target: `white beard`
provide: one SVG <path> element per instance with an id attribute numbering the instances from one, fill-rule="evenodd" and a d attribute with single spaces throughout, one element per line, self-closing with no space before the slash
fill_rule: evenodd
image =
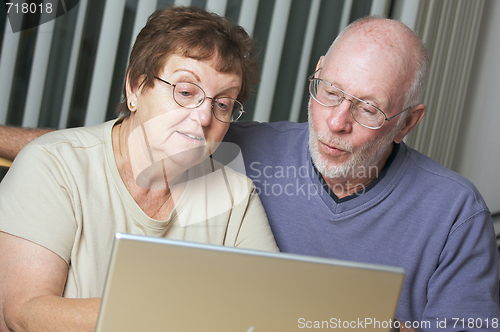
<path id="1" fill-rule="evenodd" d="M 395 136 L 401 127 L 401 123 L 397 124 L 392 131 L 383 136 L 373 140 L 362 146 L 357 154 L 352 154 L 348 160 L 339 165 L 335 164 L 319 152 L 318 143 L 318 139 L 325 143 L 333 145 L 347 152 L 352 153 L 353 151 L 352 145 L 336 136 L 330 136 L 323 134 L 318 134 L 314 126 L 309 105 L 308 119 L 309 123 L 309 148 L 314 165 L 323 176 L 330 179 L 348 178 L 353 179 L 357 178 L 359 173 L 363 175 L 372 174 L 373 168 L 377 166 L 380 160 L 392 143 Z M 376 169 L 376 178 L 382 170 Z"/>

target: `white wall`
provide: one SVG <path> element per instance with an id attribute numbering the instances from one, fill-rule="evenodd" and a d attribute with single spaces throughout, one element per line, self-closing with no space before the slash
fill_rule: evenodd
<path id="1" fill-rule="evenodd" d="M 500 63 L 500 9 L 500 0 L 486 0 L 485 5 L 473 67 L 465 104 L 465 111 L 457 145 L 457 149 L 452 169 L 464 176 L 474 183 L 485 199 L 488 206 L 493 214 L 500 212 Z"/>

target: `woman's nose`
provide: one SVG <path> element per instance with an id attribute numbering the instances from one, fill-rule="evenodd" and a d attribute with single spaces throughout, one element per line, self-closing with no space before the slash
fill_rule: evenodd
<path id="1" fill-rule="evenodd" d="M 211 99 L 207 97 L 199 106 L 194 109 L 190 116 L 194 117 L 195 120 L 199 121 L 200 125 L 203 127 L 208 126 L 212 120 L 212 99 Z"/>

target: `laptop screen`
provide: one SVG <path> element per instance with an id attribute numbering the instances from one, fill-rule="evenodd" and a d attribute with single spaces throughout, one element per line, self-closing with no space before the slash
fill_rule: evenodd
<path id="1" fill-rule="evenodd" d="M 96 331 L 135 331 L 243 331 L 300 331 L 310 328 L 366 328 L 373 330 L 390 331 L 404 279 L 404 270 L 399 268 L 280 253 L 273 253 L 124 234 L 117 234 L 108 273 Z"/>

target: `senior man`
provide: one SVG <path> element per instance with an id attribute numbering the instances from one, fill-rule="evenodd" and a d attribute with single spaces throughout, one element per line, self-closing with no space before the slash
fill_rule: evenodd
<path id="1" fill-rule="evenodd" d="M 420 122 L 426 110 L 422 100 L 427 73 L 428 62 L 425 49 L 418 37 L 407 27 L 397 21 L 370 17 L 355 21 L 338 36 L 324 57 L 319 58 L 316 70 L 310 79 L 309 123 L 267 123 L 244 122 L 232 124 L 224 140 L 236 143 L 241 147 L 248 175 L 254 180 L 280 250 L 286 252 L 402 267 L 407 271 L 396 315 L 397 319 L 414 328 L 429 331 L 448 331 L 485 329 L 498 331 L 500 316 L 498 282 L 498 254 L 491 216 L 482 198 L 474 186 L 464 178 L 405 145 L 402 140 Z"/>
<path id="2" fill-rule="evenodd" d="M 491 216 L 481 196 L 470 182 L 407 146 L 401 141 L 422 119 L 426 109 L 422 102 L 428 63 L 425 49 L 418 37 L 405 25 L 389 19 L 365 18 L 352 23 L 334 42 L 325 56 L 319 59 L 315 72 L 310 78 L 309 122 L 300 124 L 287 122 L 266 124 L 244 122 L 233 124 L 225 138 L 241 147 L 248 175 L 256 183 L 280 251 L 403 267 L 407 273 L 395 318 L 421 330 L 467 330 L 482 327 L 498 331 L 500 315 L 498 304 L 498 254 Z"/>

